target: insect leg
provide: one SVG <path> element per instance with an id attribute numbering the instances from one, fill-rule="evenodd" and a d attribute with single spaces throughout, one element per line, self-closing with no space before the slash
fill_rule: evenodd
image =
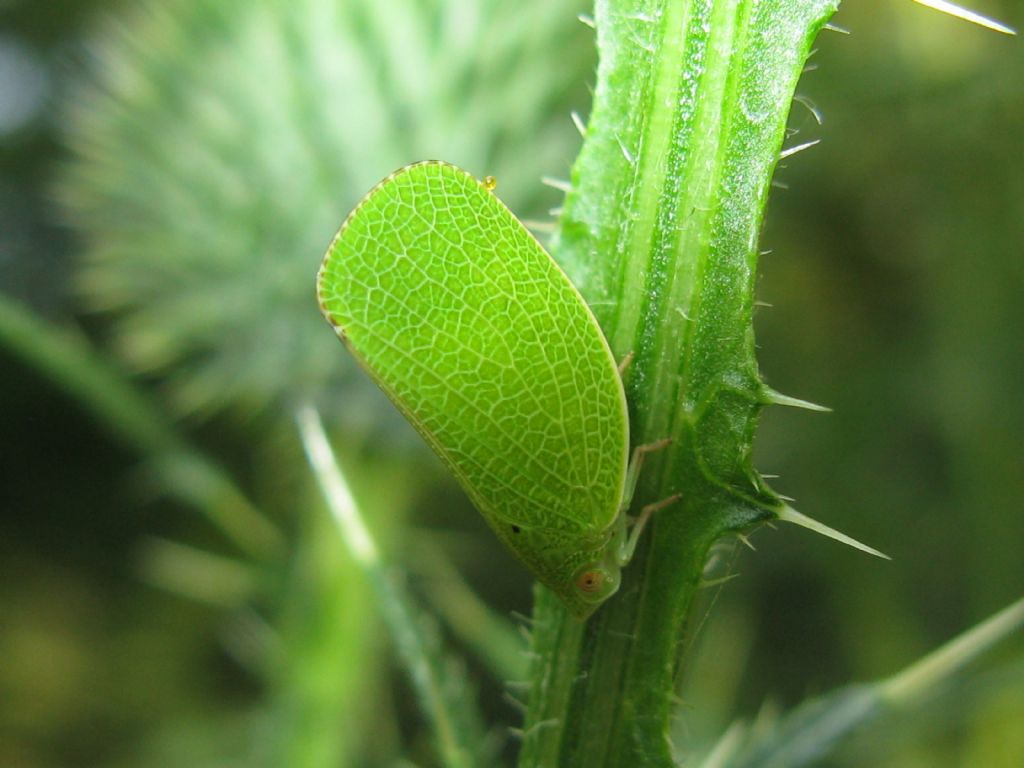
<path id="1" fill-rule="evenodd" d="M 672 438 L 665 438 L 657 441 L 636 446 L 631 455 L 627 470 L 623 495 L 620 507 L 620 512 L 625 512 L 630 506 L 636 487 L 644 458 L 647 454 L 660 450 L 672 443 Z"/>
<path id="2" fill-rule="evenodd" d="M 640 514 L 634 523 L 629 535 L 623 542 L 617 555 L 620 565 L 624 566 L 631 560 L 639 537 L 653 513 L 674 503 L 682 497 L 683 493 L 676 493 L 666 498 L 644 506 Z"/>
<path id="3" fill-rule="evenodd" d="M 663 449 L 672 443 L 672 438 L 665 438 L 660 440 L 636 446 L 633 450 L 627 469 L 624 492 L 620 507 L 619 518 L 620 532 L 625 533 L 626 512 L 632 502 L 644 458 L 647 454 Z M 677 501 L 682 495 L 678 493 L 663 500 L 646 505 L 641 511 L 628 535 L 621 536 L 617 557 L 620 565 L 624 565 L 631 559 L 639 537 L 653 513 Z M 624 361 L 627 365 L 631 355 Z"/>
<path id="4" fill-rule="evenodd" d="M 617 367 L 620 378 L 624 377 L 625 373 L 635 358 L 635 353 L 631 351 L 622 358 Z"/>

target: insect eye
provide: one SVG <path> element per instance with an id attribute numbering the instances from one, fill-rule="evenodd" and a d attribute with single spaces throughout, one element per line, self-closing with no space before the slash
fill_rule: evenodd
<path id="1" fill-rule="evenodd" d="M 512 525 L 511 527 L 511 531 L 515 534 L 516 534 L 520 533 L 521 529 L 518 525 Z"/>
<path id="2" fill-rule="evenodd" d="M 602 587 L 604 580 L 603 574 L 598 571 L 586 571 L 579 576 L 577 580 L 577 585 L 580 590 L 589 593 L 597 592 Z"/>

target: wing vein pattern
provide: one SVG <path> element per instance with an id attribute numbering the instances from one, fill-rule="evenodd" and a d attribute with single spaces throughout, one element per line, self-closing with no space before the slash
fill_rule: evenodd
<path id="1" fill-rule="evenodd" d="M 320 298 L 324 310 L 369 372 L 450 467 L 476 504 L 501 520 L 532 529 L 589 532 L 604 530 L 615 518 L 623 483 L 629 429 L 615 363 L 599 330 L 578 294 L 547 253 L 493 194 L 469 174 L 445 163 L 426 163 L 401 170 L 374 189 L 346 221 L 330 249 L 321 271 Z"/>

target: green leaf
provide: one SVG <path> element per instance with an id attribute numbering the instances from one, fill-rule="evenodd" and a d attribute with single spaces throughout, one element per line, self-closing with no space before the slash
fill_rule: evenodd
<path id="1" fill-rule="evenodd" d="M 304 406 L 296 413 L 299 433 L 311 467 L 336 524 L 336 529 L 356 564 L 365 575 L 379 601 L 379 609 L 400 658 L 418 697 L 420 708 L 430 722 L 439 757 L 446 768 L 468 768 L 475 765 L 489 765 L 489 741 L 485 736 L 480 715 L 475 706 L 475 698 L 468 692 L 469 684 L 462 664 L 446 652 L 441 641 L 438 626 L 431 616 L 419 610 L 400 582 L 382 559 L 328 441 L 318 412 L 310 406 Z"/>
<path id="2" fill-rule="evenodd" d="M 918 707 L 927 696 L 959 675 L 965 666 L 999 642 L 1024 627 L 1024 600 L 1019 600 L 892 677 L 872 683 L 847 686 L 823 696 L 809 700 L 773 723 L 758 723 L 754 727 L 734 726 L 711 755 L 701 763 L 702 768 L 798 768 L 814 764 L 831 753 L 843 740 L 888 714 Z"/>

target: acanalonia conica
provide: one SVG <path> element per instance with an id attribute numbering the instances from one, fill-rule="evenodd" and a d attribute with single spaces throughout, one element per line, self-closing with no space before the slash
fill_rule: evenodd
<path id="1" fill-rule="evenodd" d="M 482 182 L 449 163 L 423 162 L 400 169 L 373 188 L 344 222 L 326 253 L 316 281 L 323 314 L 364 368 L 448 466 L 491 527 L 542 583 L 555 592 L 574 614 L 583 619 L 618 589 L 620 569 L 631 556 L 639 525 L 628 536 L 625 511 L 635 483 L 635 461 L 630 464 L 627 408 L 619 368 L 596 320 L 575 287 L 538 242 L 494 194 L 491 179 Z"/>

